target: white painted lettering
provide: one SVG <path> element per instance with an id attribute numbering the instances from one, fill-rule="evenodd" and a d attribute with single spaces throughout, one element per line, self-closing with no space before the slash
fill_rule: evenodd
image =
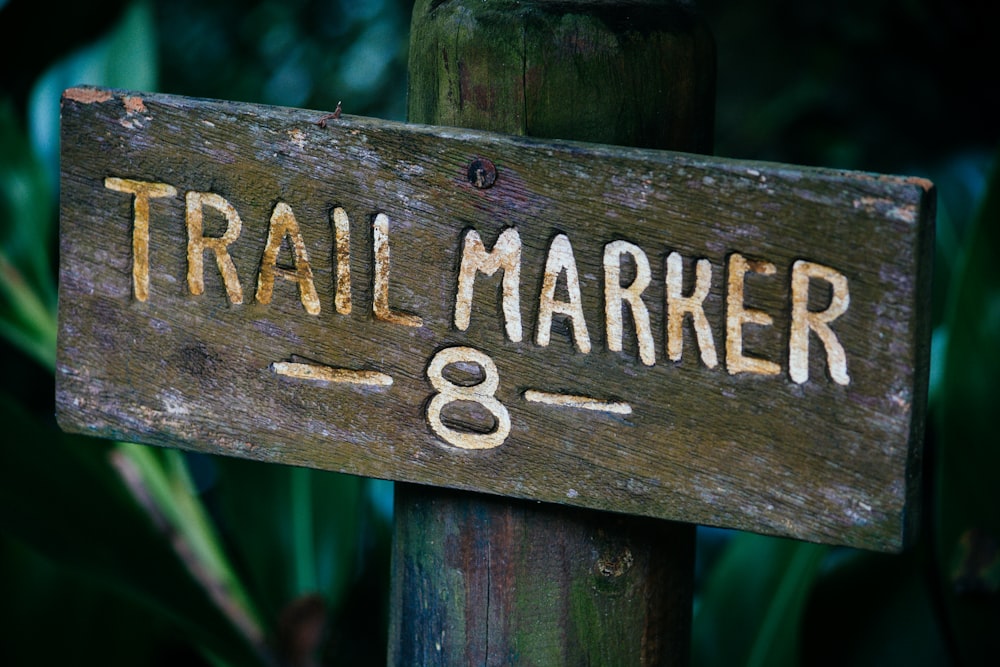
<path id="1" fill-rule="evenodd" d="M 815 332 L 825 349 L 830 376 L 836 383 L 847 386 L 850 382 L 844 349 L 829 324 L 846 311 L 849 305 L 849 294 L 847 277 L 833 269 L 816 263 L 799 260 L 793 264 L 791 283 L 792 311 L 789 347 L 789 372 L 793 381 L 800 384 L 806 382 L 809 376 L 809 331 Z M 808 310 L 810 279 L 823 280 L 830 284 L 832 291 L 829 307 L 821 311 Z"/>
<path id="2" fill-rule="evenodd" d="M 492 277 L 498 269 L 503 271 L 501 304 L 505 322 L 505 328 L 508 339 L 514 342 L 520 342 L 522 338 L 522 329 L 519 299 L 519 285 L 521 258 L 521 245 L 520 236 L 515 228 L 507 228 L 498 237 L 492 249 L 488 253 L 477 231 L 469 230 L 465 235 L 459 274 L 454 316 L 455 327 L 462 331 L 467 330 L 470 323 L 475 277 L 479 272 Z"/>
<path id="3" fill-rule="evenodd" d="M 540 404 L 615 414 L 627 415 L 632 413 L 632 408 L 630 404 L 619 401 L 607 401 L 584 395 L 568 394 L 530 389 L 524 392 L 523 396 L 526 401 Z"/>
<path id="4" fill-rule="evenodd" d="M 648 310 L 641 297 L 642 293 L 651 282 L 651 273 L 648 258 L 638 246 L 623 240 L 618 240 L 606 245 L 603 259 L 605 283 L 604 287 L 606 328 L 608 350 L 617 352 L 622 350 L 623 324 L 623 303 L 629 304 L 635 326 L 640 359 L 647 367 L 655 364 L 655 348 Z M 629 286 L 621 286 L 621 257 L 628 254 L 634 262 L 636 274 Z"/>
<path id="5" fill-rule="evenodd" d="M 538 320 L 536 334 L 536 344 L 544 347 L 549 344 L 551 331 L 552 315 L 558 313 L 566 315 L 570 318 L 575 343 L 578 350 L 583 353 L 590 353 L 591 346 L 583 311 L 578 274 L 571 244 L 567 236 L 559 233 L 553 239 L 550 245 L 539 299 Z M 555 300 L 555 291 L 559 276 L 565 271 L 569 302 Z"/>
<path id="6" fill-rule="evenodd" d="M 503 444 L 511 431 L 511 421 L 508 409 L 494 396 L 499 386 L 499 374 L 493 359 L 482 351 L 468 347 L 453 347 L 440 350 L 431 360 L 426 374 L 436 393 L 428 404 L 426 415 L 430 426 L 436 435 L 449 444 L 465 449 L 491 449 Z M 441 413 L 445 405 L 461 401 L 467 401 L 481 405 L 495 418 L 495 427 L 486 433 L 451 428 L 443 423 Z M 478 365 L 483 370 L 483 381 L 470 386 L 455 384 L 446 379 L 443 374 L 444 367 L 458 363 L 470 363 Z"/>
<path id="7" fill-rule="evenodd" d="M 666 259 L 666 315 L 667 347 L 668 357 L 673 361 L 680 361 L 682 357 L 683 341 L 683 323 L 687 314 L 691 316 L 702 361 L 708 368 L 715 368 L 718 362 L 712 331 L 704 311 L 704 302 L 710 290 L 712 274 L 711 263 L 706 259 L 697 259 L 695 283 L 690 295 L 683 297 L 683 258 L 678 252 L 672 252 Z"/>

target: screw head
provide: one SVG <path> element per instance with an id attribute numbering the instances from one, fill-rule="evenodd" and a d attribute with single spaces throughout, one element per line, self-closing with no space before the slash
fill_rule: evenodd
<path id="1" fill-rule="evenodd" d="M 497 176 L 496 166 L 488 159 L 484 158 L 475 158 L 469 165 L 467 172 L 467 177 L 470 183 L 475 187 L 481 189 L 486 189 L 491 187 L 495 183 Z"/>

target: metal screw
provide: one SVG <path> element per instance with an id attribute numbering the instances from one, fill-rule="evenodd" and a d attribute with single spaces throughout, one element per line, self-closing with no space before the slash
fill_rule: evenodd
<path id="1" fill-rule="evenodd" d="M 482 189 L 490 188 L 495 183 L 497 176 L 496 166 L 488 159 L 484 158 L 476 158 L 470 164 L 467 171 L 467 177 L 470 183 L 477 188 Z"/>

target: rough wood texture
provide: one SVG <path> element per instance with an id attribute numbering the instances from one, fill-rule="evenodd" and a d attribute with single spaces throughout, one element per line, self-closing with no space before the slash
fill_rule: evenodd
<path id="1" fill-rule="evenodd" d="M 527 664 L 572 664 L 688 666 L 692 606 L 694 525 L 580 510 L 549 503 L 532 503 L 397 483 L 389 661 L 392 665 Z M 695 16 L 668 3 L 608 7 L 590 3 L 416 3 L 411 26 L 409 120 L 528 135 L 710 153 L 713 121 L 714 53 L 708 33 Z M 504 270 L 503 295 L 514 294 L 512 261 L 494 263 Z M 460 298 L 454 322 L 464 330 L 472 316 Z M 517 318 L 509 316 L 501 300 L 510 339 L 520 337 Z M 493 249 L 511 246 L 511 229 L 499 236 Z M 459 271 L 459 294 L 470 283 L 464 264 Z M 551 397 L 528 389 L 523 397 L 550 401 Z M 626 406 L 616 401 L 613 414 L 623 414 Z"/>
<path id="2" fill-rule="evenodd" d="M 391 665 L 504 665 L 509 664 L 633 666 L 688 665 L 694 555 L 694 526 L 620 515 L 485 496 L 428 487 L 405 485 L 406 503 L 398 503 L 393 559 L 395 568 L 390 627 Z"/>
<path id="3" fill-rule="evenodd" d="M 67 430 L 354 473 L 878 549 L 899 549 L 906 540 L 925 398 L 932 189 L 925 181 L 638 150 L 523 140 L 471 131 L 421 127 L 346 117 L 320 128 L 318 112 L 90 89 L 72 89 L 63 96 L 60 311 L 57 401 L 60 421 Z M 789 368 L 794 264 L 802 258 L 834 269 L 848 280 L 850 306 L 829 325 L 845 351 L 848 385 L 831 378 L 820 337 L 809 333 L 808 380 L 793 381 Z M 510 414 L 510 434 L 498 447 L 470 450 L 448 444 L 432 429 L 428 415 L 437 393 L 429 374 L 434 356 L 449 347 L 473 347 L 495 361 L 493 397 L 449 392 L 441 422 L 457 432 L 494 429 L 493 398 Z M 513 343 L 505 332 L 499 276 L 478 275 L 468 330 L 453 324 L 465 230 L 476 229 L 488 248 L 510 226 L 519 231 L 522 247 L 519 290 L 524 339 Z M 608 350 L 605 317 L 605 246 L 622 239 L 640 248 L 650 263 L 651 281 L 642 296 L 649 313 L 656 358 L 652 367 L 640 361 L 632 319 L 625 308 L 622 352 Z M 687 322 L 682 360 L 669 361 L 665 344 L 665 257 L 676 250 L 685 259 L 685 291 L 691 288 L 695 258 L 707 259 L 713 275 L 703 308 L 720 358 L 714 368 L 705 364 Z M 536 343 L 544 273 L 559 234 L 571 240 L 591 350 L 579 351 L 568 316 L 554 315 L 549 345 Z M 742 351 L 778 365 L 778 374 L 730 373 L 726 323 L 758 310 L 770 315 L 772 326 L 742 323 Z M 301 358 L 329 367 L 388 375 L 392 385 L 343 384 L 278 371 Z M 134 223 L 140 200 L 113 178 L 171 186 L 148 197 L 148 295 L 141 301 L 143 245 Z M 629 403 L 630 415 L 575 409 L 527 401 L 528 389 Z M 346 217 L 350 226 L 351 314 L 337 312 L 337 230 Z M 188 249 L 200 205 L 203 219 L 203 293 L 199 294 Z M 469 162 L 480 156 L 492 159 L 498 175 L 494 186 L 481 190 L 468 181 Z M 483 368 L 454 365 L 442 373 L 450 387 L 486 385 Z M 730 298 L 736 256 L 752 262 L 741 303 Z M 827 281 L 812 279 L 810 310 L 823 313 L 832 301 Z M 311 315 L 303 255 L 296 261 L 297 246 L 306 249 L 319 313 Z M 241 282 L 242 305 L 222 281 L 231 268 Z M 553 302 L 566 303 L 567 270 L 561 270 Z M 271 267 L 268 234 L 286 235 Z M 239 212 L 239 236 L 228 209 L 206 194 L 215 193 Z M 273 296 L 263 304 L 268 273 L 274 275 Z M 302 242 L 296 242 L 286 209 L 292 211 Z M 387 231 L 392 264 L 384 262 Z"/>

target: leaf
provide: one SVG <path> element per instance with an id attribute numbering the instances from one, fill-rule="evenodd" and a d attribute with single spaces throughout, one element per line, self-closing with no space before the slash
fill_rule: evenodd
<path id="1" fill-rule="evenodd" d="M 7 104 L 0 111 L 0 136 L 14 148 L 0 165 L 5 203 L 12 212 L 0 238 L 0 304 L 0 333 L 49 369 L 54 369 L 56 344 L 55 299 L 50 254 L 53 214 L 51 187 L 57 175 L 59 112 L 59 98 L 64 87 L 84 82 L 140 89 L 154 85 L 156 67 L 154 29 L 149 2 L 135 2 L 126 10 L 116 27 L 104 38 L 56 63 L 35 85 L 29 102 L 33 144 L 29 143 Z M 200 586 L 190 603 L 208 602 L 221 619 L 238 624 L 244 643 L 259 641 L 260 630 L 250 603 L 224 557 L 207 515 L 187 484 L 187 472 L 178 452 L 155 453 L 150 449 L 118 444 L 111 450 L 105 442 L 84 457 L 104 457 L 94 464 L 101 477 L 84 480 L 70 488 L 79 488 L 90 498 L 113 489 L 128 492 L 128 497 L 105 501 L 124 503 L 132 522 L 144 521 L 150 530 L 148 550 L 159 549 L 176 560 L 187 587 Z M 62 531 L 75 529 L 77 524 L 56 524 L 50 533 L 36 534 L 27 529 L 35 523 L 20 522 L 21 536 L 38 548 L 48 547 L 53 554 L 75 552 L 68 544 L 63 550 L 53 549 L 51 543 L 68 538 Z M 101 559 L 86 562 L 83 569 L 96 569 L 135 592 L 151 586 L 138 572 L 116 571 Z M 186 604 L 177 586 L 164 604 L 167 611 Z M 39 461 L 27 458 L 19 463 L 38 472 L 40 480 L 59 470 L 41 470 Z M 110 549 L 117 539 L 106 534 L 102 548 Z M 77 555 L 93 558 L 94 554 L 84 548 Z M 21 521 L 24 516 L 14 513 L 10 520 Z M 5 456 L 21 452 L 7 449 Z M 88 484 L 103 487 L 95 492 Z M 48 179 L 42 161 L 48 165 Z"/>
<path id="2" fill-rule="evenodd" d="M 941 566 L 940 583 L 949 621 L 961 659 L 969 664 L 984 664 L 1000 653 L 1000 594 L 990 590 L 991 568 L 987 565 L 995 559 L 996 544 L 1000 543 L 1000 487 L 995 482 L 1000 463 L 996 421 L 997 400 L 1000 395 L 1000 159 L 996 161 L 980 208 L 966 239 L 952 284 L 947 307 L 947 341 L 941 380 L 937 390 L 936 427 L 940 447 L 937 486 L 937 559 Z"/>
<path id="3" fill-rule="evenodd" d="M 259 647 L 236 628 L 170 542 L 171 532 L 155 522 L 137 503 L 108 461 L 115 450 L 110 443 L 60 433 L 54 427 L 41 424 L 8 397 L 0 397 L 0 421 L 5 427 L 4 443 L 0 448 L 0 530 L 65 567 L 87 575 L 126 594 L 180 626 L 193 642 L 236 664 L 264 664 L 264 659 Z"/>
<path id="4" fill-rule="evenodd" d="M 374 652 L 384 660 L 388 562 L 391 531 L 385 505 L 392 492 L 392 484 L 341 474 L 219 456 L 194 455 L 196 469 L 209 466 L 217 480 L 207 493 L 209 503 L 216 507 L 219 523 L 236 563 L 265 620 L 276 636 L 281 658 L 289 660 L 299 647 L 297 617 L 308 626 L 317 616 L 317 602 L 322 600 L 325 625 L 323 653 L 337 664 L 356 664 L 350 656 L 371 655 L 374 644 L 382 643 Z M 316 613 L 301 616 L 304 608 Z"/>
<path id="5" fill-rule="evenodd" d="M 51 219 L 53 215 L 51 193 L 41 165 L 35 160 L 23 131 L 18 123 L 11 104 L 0 100 L 0 143 L 5 149 L 0 155 L 0 335 L 47 368 L 54 368 L 55 346 L 55 290 L 49 252 Z"/>
<path id="6" fill-rule="evenodd" d="M 736 533 L 709 573 L 693 619 L 692 648 L 692 665 L 700 667 L 728 666 L 774 667 L 797 664 L 799 644 L 800 621 L 806 600 L 823 559 L 830 549 L 826 546 L 747 533 Z"/>
<path id="7" fill-rule="evenodd" d="M 264 615 L 273 622 L 287 605 L 302 596 L 319 592 L 332 608 L 342 601 L 349 583 L 357 576 L 362 548 L 360 543 L 362 524 L 371 513 L 366 507 L 364 480 L 348 475 L 221 457 L 211 457 L 211 463 L 218 469 L 219 481 L 213 493 L 217 495 L 220 519 L 227 541 L 233 544 L 237 560 Z"/>
<path id="8" fill-rule="evenodd" d="M 126 443 L 117 443 L 113 458 L 119 474 L 133 489 L 133 495 L 143 499 L 143 505 L 150 516 L 158 518 L 177 533 L 175 541 L 184 545 L 182 556 L 205 588 L 248 637 L 259 637 L 262 632 L 259 614 L 223 550 L 216 530 L 198 496 L 189 472 L 183 452 L 175 449 L 163 449 Z"/>
<path id="9" fill-rule="evenodd" d="M 36 158 L 9 100 L 1 100 L 0 105 L 0 144 L 5 148 L 0 155 L 0 247 L 8 257 L 16 258 L 18 268 L 29 278 L 30 286 L 46 294 L 48 305 L 54 307 L 55 303 L 49 247 L 53 214 L 53 192 L 42 165 Z"/>

